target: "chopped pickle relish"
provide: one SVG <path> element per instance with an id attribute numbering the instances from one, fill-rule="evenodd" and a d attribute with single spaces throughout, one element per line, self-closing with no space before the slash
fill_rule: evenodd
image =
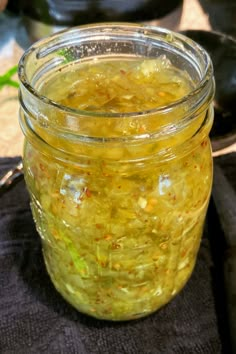
<path id="1" fill-rule="evenodd" d="M 114 147 L 105 141 L 103 145 L 89 145 L 82 141 L 70 140 L 63 135 L 50 134 L 49 128 L 39 124 L 35 129 L 41 138 L 59 151 L 57 155 L 46 153 L 45 142 L 26 140 L 24 158 L 25 177 L 31 196 L 33 213 L 38 230 L 42 238 L 45 262 L 54 285 L 67 301 L 80 311 L 102 319 L 119 320 L 135 319 L 153 312 L 168 302 L 185 284 L 192 272 L 198 251 L 211 188 L 212 176 L 211 148 L 207 134 L 194 134 L 204 119 L 200 115 L 196 122 L 174 137 L 146 142 L 144 137 L 139 144 L 130 146 L 125 140 L 116 142 Z M 117 137 L 134 136 L 151 133 L 163 125 L 164 120 L 170 122 L 181 118 L 181 113 L 175 117 L 167 114 L 161 117 L 154 113 L 151 119 L 139 117 L 126 119 L 125 113 L 147 111 L 163 106 L 167 106 L 189 94 L 195 85 L 187 74 L 173 66 L 164 55 L 156 59 L 139 59 L 101 60 L 76 64 L 59 73 L 40 88 L 43 95 L 64 106 L 83 111 L 105 114 L 93 120 L 88 118 L 70 126 L 75 132 L 84 131 L 96 137 Z M 58 156 L 61 149 L 77 156 L 77 164 Z M 167 149 L 174 151 L 172 159 L 159 159 L 158 151 Z M 65 119 L 54 111 L 52 116 L 48 115 L 48 125 L 56 117 L 59 126 Z M 124 113 L 122 117 L 107 117 L 105 113 Z M 173 150 L 176 145 L 184 145 L 188 141 L 186 150 Z M 142 162 L 141 155 L 149 158 Z M 120 162 L 126 158 L 125 165 Z"/>
<path id="2" fill-rule="evenodd" d="M 91 62 L 78 65 L 73 69 L 66 70 L 49 82 L 41 90 L 44 95 L 57 102 L 67 107 L 94 112 L 119 113 L 141 112 L 165 106 L 178 100 L 188 94 L 194 86 L 187 72 L 181 71 L 174 67 L 164 54 L 157 59 L 138 59 L 128 60 L 120 59 L 92 61 Z"/>

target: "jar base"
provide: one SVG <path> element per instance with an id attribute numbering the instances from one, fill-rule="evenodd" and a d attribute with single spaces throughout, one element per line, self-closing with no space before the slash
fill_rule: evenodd
<path id="1" fill-rule="evenodd" d="M 176 278 L 179 278 L 178 282 L 174 288 L 164 292 L 159 295 L 152 297 L 152 301 L 148 298 L 141 300 L 139 298 L 139 308 L 142 308 L 142 312 L 137 312 L 133 309 L 130 310 L 130 313 L 124 311 L 124 313 L 119 315 L 117 314 L 117 310 L 114 309 L 116 303 L 119 299 L 114 298 L 106 308 L 104 307 L 99 313 L 93 306 L 93 302 L 85 304 L 81 299 L 80 301 L 79 291 L 77 291 L 77 295 L 73 294 L 74 290 L 69 284 L 59 284 L 54 273 L 50 269 L 45 252 L 44 252 L 44 259 L 47 271 L 53 284 L 55 288 L 58 292 L 64 299 L 68 303 L 73 307 L 79 312 L 97 319 L 115 322 L 127 321 L 134 320 L 146 317 L 154 313 L 169 303 L 184 287 L 188 281 L 192 274 L 193 270 L 195 266 L 196 260 L 195 260 L 190 264 L 188 266 L 188 271 L 186 275 L 186 268 L 184 274 L 182 269 Z M 182 274 L 186 276 L 183 277 Z M 96 306 L 99 305 L 95 303 Z M 156 305 L 152 304 L 156 303 Z"/>

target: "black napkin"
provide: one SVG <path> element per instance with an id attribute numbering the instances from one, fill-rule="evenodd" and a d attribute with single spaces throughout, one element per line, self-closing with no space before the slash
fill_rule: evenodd
<path id="1" fill-rule="evenodd" d="M 139 320 L 116 323 L 98 320 L 79 313 L 63 300 L 54 288 L 46 272 L 41 251 L 40 239 L 35 229 L 29 205 L 29 198 L 23 181 L 17 184 L 0 198 L 0 354 L 29 354 L 33 353 L 66 354 L 150 354 L 154 353 L 175 354 L 191 353 L 216 354 L 229 352 L 228 342 L 224 292 L 222 286 L 223 276 L 218 264 L 214 258 L 218 255 L 211 243 L 212 239 L 217 238 L 223 240 L 219 224 L 218 235 L 212 233 L 212 219 L 215 224 L 217 220 L 214 207 L 210 206 L 205 230 L 195 270 L 185 288 L 166 306 L 152 315 Z M 7 170 L 19 160 L 15 159 L 0 159 L 0 172 Z"/>

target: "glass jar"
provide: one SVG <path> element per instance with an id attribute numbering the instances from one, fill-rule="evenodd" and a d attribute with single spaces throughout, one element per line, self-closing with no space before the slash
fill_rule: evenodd
<path id="1" fill-rule="evenodd" d="M 23 56 L 19 64 L 20 90 L 20 124 L 25 135 L 24 156 L 24 170 L 26 183 L 31 197 L 31 206 L 37 229 L 41 237 L 46 267 L 55 287 L 69 303 L 82 312 L 101 319 L 114 320 L 130 320 L 150 314 L 171 300 L 183 287 L 193 271 L 200 242 L 212 184 L 212 160 L 209 133 L 213 118 L 212 102 L 214 91 L 212 65 L 208 55 L 201 47 L 188 38 L 157 27 L 120 23 L 110 23 L 82 26 L 62 32 L 34 44 Z M 106 112 L 72 107 L 53 99 L 51 94 L 67 86 L 67 73 L 72 72 L 76 76 L 75 69 L 93 62 L 89 68 L 97 75 L 93 65 L 103 62 L 105 71 L 107 59 L 128 62 L 144 60 L 145 66 L 138 87 L 144 96 L 150 71 L 157 61 L 161 65 L 153 77 L 154 85 L 166 63 L 193 81 L 191 90 L 180 99 L 148 109 L 130 110 L 125 106 L 122 112 Z M 47 82 L 55 82 L 48 88 L 48 95 L 42 89 Z M 182 85 L 173 84 L 172 94 L 177 86 L 181 89 Z M 159 90 L 160 99 L 167 93 Z M 130 100 L 129 88 L 125 100 Z M 74 97 L 75 93 L 70 93 L 67 97 Z M 120 75 L 125 75 L 124 70 L 120 70 Z M 89 86 L 92 76 L 86 81 Z"/>

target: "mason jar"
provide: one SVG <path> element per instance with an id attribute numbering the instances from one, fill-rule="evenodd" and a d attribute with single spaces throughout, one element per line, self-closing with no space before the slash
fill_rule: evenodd
<path id="1" fill-rule="evenodd" d="M 193 271 L 200 243 L 212 185 L 212 162 L 211 147 L 208 135 L 213 121 L 213 109 L 214 81 L 211 61 L 204 49 L 186 37 L 158 27 L 123 23 L 105 23 L 77 27 L 59 33 L 36 43 L 26 51 L 19 63 L 20 91 L 20 122 L 25 138 L 23 162 L 25 179 L 31 199 L 31 207 L 36 226 L 41 239 L 44 258 L 47 270 L 55 287 L 62 296 L 79 311 L 101 319 L 117 321 L 135 319 L 152 313 L 168 302 L 183 288 Z"/>

